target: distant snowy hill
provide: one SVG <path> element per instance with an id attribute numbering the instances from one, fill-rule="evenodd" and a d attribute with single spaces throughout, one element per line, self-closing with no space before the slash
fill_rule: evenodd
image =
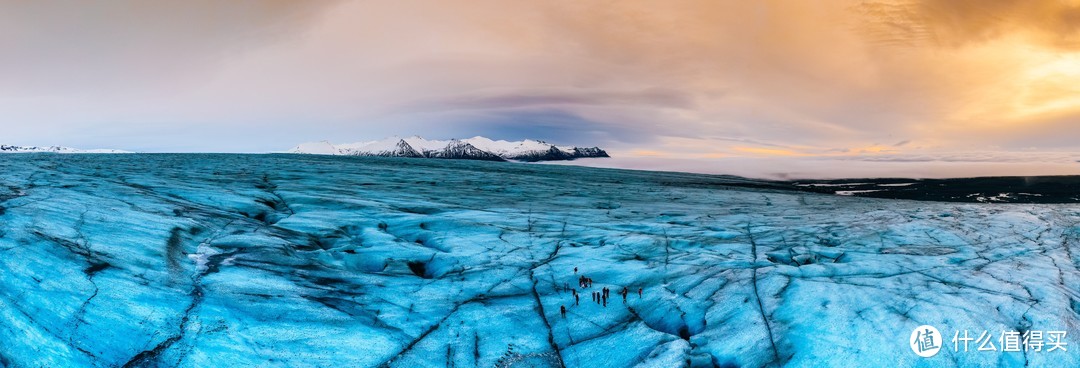
<path id="1" fill-rule="evenodd" d="M 41 147 L 35 146 L 22 146 L 0 145 L 0 153 L 84 153 L 132 153 L 128 151 L 110 149 L 81 149 L 59 146 L 45 146 Z"/>
<path id="2" fill-rule="evenodd" d="M 301 144 L 291 149 L 286 153 L 309 154 L 342 155 L 396 157 L 433 158 L 503 161 L 509 160 L 531 162 L 541 161 L 572 160 L 578 158 L 601 157 L 610 157 L 604 150 L 597 147 L 585 148 L 565 146 L 558 146 L 541 141 L 533 140 L 513 141 L 493 140 L 480 136 L 466 139 L 436 140 L 429 140 L 416 136 L 405 138 L 393 137 L 375 141 L 336 145 L 326 141 Z"/>

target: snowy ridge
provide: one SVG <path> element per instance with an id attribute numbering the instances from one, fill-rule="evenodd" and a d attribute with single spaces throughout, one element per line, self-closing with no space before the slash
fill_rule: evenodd
<path id="1" fill-rule="evenodd" d="M 133 152 L 113 149 L 78 149 L 69 147 L 57 146 L 45 146 L 41 147 L 37 146 L 24 146 L 0 145 L 0 153 L 131 153 Z"/>
<path id="2" fill-rule="evenodd" d="M 566 146 L 559 146 L 536 140 L 511 141 L 495 140 L 479 136 L 466 139 L 430 140 L 417 136 L 402 138 L 396 136 L 381 140 L 337 145 L 325 141 L 300 144 L 286 153 L 305 154 L 343 155 L 395 157 L 462 159 L 496 161 L 504 161 L 509 160 L 531 162 L 539 161 L 568 160 L 591 157 L 610 157 L 604 150 L 597 147 L 586 148 Z"/>

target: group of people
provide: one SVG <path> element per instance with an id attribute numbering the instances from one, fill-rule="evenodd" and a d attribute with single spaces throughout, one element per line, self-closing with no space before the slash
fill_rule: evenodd
<path id="1" fill-rule="evenodd" d="M 606 307 L 609 299 L 611 290 L 607 287 L 603 287 L 600 291 L 593 291 L 591 296 L 593 302 L 600 304 Z M 579 277 L 579 287 L 583 289 L 592 287 L 593 283 L 592 279 L 582 274 Z M 574 299 L 574 306 L 580 305 L 580 296 L 576 288 L 571 288 Z M 631 292 L 627 287 L 623 287 L 619 292 L 622 296 L 624 303 L 627 301 L 627 295 Z M 566 305 L 561 305 L 560 310 L 561 314 L 565 317 L 566 311 Z M 638 292 L 639 298 L 641 298 L 643 294 L 643 288 L 639 287 Z M 578 274 L 578 268 L 574 266 L 574 273 Z"/>
<path id="2" fill-rule="evenodd" d="M 592 283 L 593 282 L 591 278 L 585 277 L 584 275 L 580 275 L 579 278 L 579 286 L 582 288 L 586 288 L 591 287 Z M 577 267 L 575 267 L 574 269 L 575 275 L 577 272 Z"/>

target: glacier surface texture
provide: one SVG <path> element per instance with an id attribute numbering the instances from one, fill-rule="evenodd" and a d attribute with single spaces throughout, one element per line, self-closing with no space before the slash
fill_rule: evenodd
<path id="1" fill-rule="evenodd" d="M 290 155 L 77 155 L 31 154 L 0 156 L 0 365 L 14 367 L 473 367 L 521 367 L 1004 366 L 1079 367 L 1080 289 L 1080 208 L 1075 205 L 963 204 L 857 198 L 739 187 L 745 179 L 709 176 L 491 162 Z M 1067 331 L 1068 350 L 1001 352 L 999 331 Z M 917 357 L 907 341 L 914 327 L 926 324 L 941 330 L 944 347 L 932 358 Z M 997 351 L 953 351 L 953 331 L 992 332 Z M 606 306 L 592 300 L 604 287 L 611 290 Z M 582 275 L 593 280 L 591 288 L 579 287 Z"/>

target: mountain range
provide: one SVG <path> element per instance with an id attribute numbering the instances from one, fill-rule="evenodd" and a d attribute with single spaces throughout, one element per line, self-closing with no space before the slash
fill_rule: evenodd
<path id="1" fill-rule="evenodd" d="M 406 138 L 392 137 L 381 140 L 346 144 L 333 144 L 327 141 L 304 143 L 291 149 L 286 153 L 339 155 L 428 158 L 459 159 L 494 161 L 521 161 L 525 162 L 571 160 L 581 158 L 610 157 L 604 150 L 598 147 L 580 148 L 582 147 L 559 146 L 536 140 L 509 141 L 493 140 L 479 136 L 466 139 L 430 140 L 417 136 Z"/>
<path id="2" fill-rule="evenodd" d="M 0 153 L 75 153 L 132 153 L 127 151 L 112 149 L 79 149 L 61 146 L 24 146 L 0 145 Z"/>

